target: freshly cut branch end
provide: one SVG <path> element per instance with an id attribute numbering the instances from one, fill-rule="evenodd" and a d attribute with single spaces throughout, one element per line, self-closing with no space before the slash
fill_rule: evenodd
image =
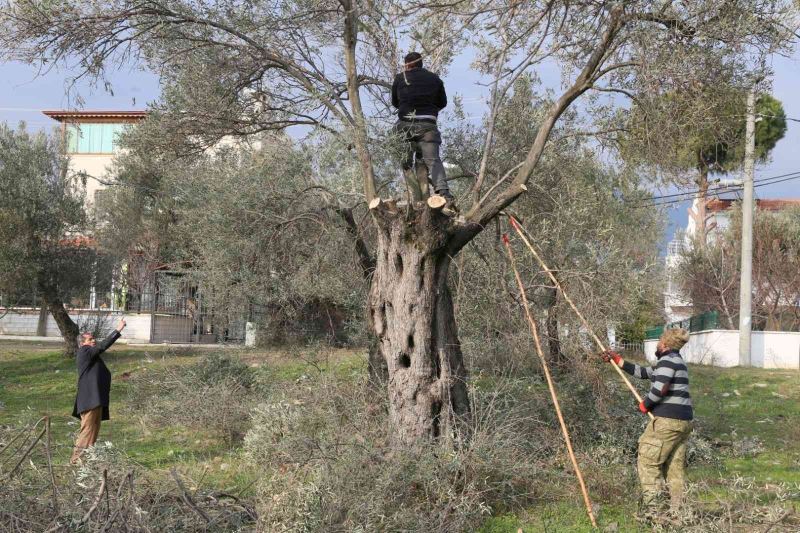
<path id="1" fill-rule="evenodd" d="M 442 196 L 438 195 L 434 195 L 427 199 L 427 205 L 432 209 L 439 210 L 443 208 L 447 203 L 446 199 Z"/>
<path id="2" fill-rule="evenodd" d="M 377 197 L 371 200 L 368 205 L 370 210 L 376 209 L 381 203 L 381 198 Z"/>

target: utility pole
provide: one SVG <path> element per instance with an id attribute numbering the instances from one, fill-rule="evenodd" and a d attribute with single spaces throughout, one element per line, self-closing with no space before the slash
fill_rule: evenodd
<path id="1" fill-rule="evenodd" d="M 744 164 L 742 214 L 741 263 L 740 292 L 739 331 L 739 366 L 746 367 L 751 366 L 751 345 L 752 315 L 751 311 L 752 295 L 752 264 L 753 242 L 754 194 L 755 126 L 755 96 L 756 86 L 755 82 L 747 94 L 747 111 L 745 157 Z"/>

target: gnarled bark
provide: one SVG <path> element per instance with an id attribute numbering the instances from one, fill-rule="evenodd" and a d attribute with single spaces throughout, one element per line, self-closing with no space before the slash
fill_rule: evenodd
<path id="1" fill-rule="evenodd" d="M 77 338 L 80 332 L 76 323 L 72 320 L 67 311 L 61 298 L 53 291 L 49 290 L 42 295 L 44 302 L 54 319 L 58 327 L 64 341 L 64 355 L 73 356 L 77 348 Z"/>
<path id="2" fill-rule="evenodd" d="M 451 258 L 447 253 L 447 243 L 452 234 L 453 220 L 438 209 L 419 203 L 412 208 L 395 211 L 380 203 L 373 203 L 372 210 L 378 228 L 376 266 L 371 286 L 369 302 L 369 318 L 388 370 L 388 386 L 390 423 L 397 444 L 410 444 L 446 435 L 454 429 L 454 424 L 470 412 L 466 383 L 467 372 L 464 364 L 454 316 L 453 303 L 447 281 Z"/>

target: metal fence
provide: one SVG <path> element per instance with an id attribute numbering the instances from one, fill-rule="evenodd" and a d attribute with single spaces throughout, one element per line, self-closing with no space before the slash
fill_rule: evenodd
<path id="1" fill-rule="evenodd" d="M 647 339 L 658 339 L 665 329 L 682 328 L 690 332 L 702 331 L 706 330 L 719 328 L 719 313 L 716 311 L 708 311 L 683 320 L 670 323 L 665 325 L 652 328 L 647 330 L 645 337 Z"/>
<path id="2" fill-rule="evenodd" d="M 614 349 L 618 352 L 625 354 L 641 355 L 644 351 L 644 342 L 616 342 L 614 345 Z"/>

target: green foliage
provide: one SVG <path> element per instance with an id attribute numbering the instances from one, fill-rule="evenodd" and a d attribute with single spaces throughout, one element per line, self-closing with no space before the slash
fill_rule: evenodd
<path id="1" fill-rule="evenodd" d="M 581 126 L 575 114 L 568 113 L 553 134 L 557 139 L 544 154 L 536 176 L 528 186 L 530 191 L 514 204 L 513 214 L 522 221 L 543 258 L 556 273 L 565 289 L 601 332 L 609 323 L 627 323 L 639 314 L 642 302 L 656 302 L 660 297 L 658 278 L 660 262 L 653 244 L 660 239 L 662 219 L 658 211 L 631 207 L 631 199 L 648 197 L 637 175 L 603 164 L 583 136 L 574 134 Z M 528 282 L 528 295 L 539 317 L 552 319 L 550 324 L 562 333 L 561 343 L 578 347 L 581 341 L 576 335 L 567 336 L 562 332 L 579 328 L 574 315 L 560 295 L 556 295 L 551 282 L 521 243 L 505 219 L 500 219 L 494 229 L 481 234 L 457 262 L 455 282 L 457 307 L 460 334 L 467 353 L 475 358 L 471 362 L 485 368 L 504 369 L 532 366 L 530 335 L 515 298 L 518 291 L 507 265 L 507 256 L 500 242 L 500 233 L 508 232 L 514 245 L 522 278 Z M 524 158 L 549 102 L 534 96 L 533 81 L 523 77 L 515 84 L 507 104 L 500 109 L 489 166 L 501 176 Z M 478 132 L 466 127 L 449 133 L 458 136 L 459 144 L 450 144 L 447 153 L 468 171 L 477 167 L 482 139 Z"/>
<path id="2" fill-rule="evenodd" d="M 266 530 L 291 529 L 297 531 L 430 531 L 453 532 L 474 530 L 493 509 L 513 508 L 528 503 L 536 491 L 534 484 L 539 469 L 537 462 L 549 445 L 531 437 L 529 410 L 510 408 L 524 405 L 524 400 L 495 391 L 476 393 L 477 426 L 470 428 L 471 440 L 450 447 L 428 444 L 405 450 L 392 445 L 384 423 L 387 404 L 361 381 L 344 380 L 330 376 L 321 375 L 292 386 L 285 385 L 254 411 L 252 428 L 244 441 L 248 455 L 261 470 L 273 473 L 264 477 L 259 490 L 262 528 Z"/>
<path id="3" fill-rule="evenodd" d="M 746 104 L 747 91 L 737 86 L 735 80 L 729 80 L 730 85 L 718 83 L 708 87 L 702 86 L 685 91 L 642 95 L 637 99 L 628 120 L 628 131 L 621 144 L 623 159 L 631 163 L 654 166 L 681 182 L 682 173 L 699 170 L 701 175 L 698 179 L 704 180 L 709 172 L 729 172 L 741 167 L 744 160 Z M 756 101 L 756 158 L 761 161 L 767 160 L 771 151 L 786 132 L 785 112 L 780 101 L 767 94 L 761 94 Z"/>
<path id="4" fill-rule="evenodd" d="M 248 426 L 248 413 L 255 400 L 255 375 L 251 368 L 234 356 L 223 353 L 210 353 L 203 356 L 201 360 L 193 365 L 174 368 L 167 367 L 157 372 L 138 372 L 133 375 L 128 392 L 128 408 L 146 415 L 150 424 L 164 428 L 180 425 L 199 431 L 209 431 L 221 436 L 229 443 L 240 440 Z"/>
<path id="5" fill-rule="evenodd" d="M 103 241 L 123 261 L 131 248 L 138 251 L 128 269 L 128 284 L 146 287 L 154 269 L 168 263 L 199 285 L 204 304 L 218 315 L 242 316 L 262 326 L 260 341 L 282 342 L 326 338 L 338 344 L 362 340 L 360 313 L 362 308 L 364 284 L 349 232 L 341 213 L 342 206 L 332 191 L 346 189 L 346 176 L 337 176 L 334 167 L 324 182 L 314 177 L 314 168 L 331 166 L 335 154 L 341 164 L 339 148 L 326 145 L 304 146 L 283 135 L 263 135 L 248 141 L 226 143 L 205 154 L 186 154 L 176 159 L 184 145 L 169 145 L 161 134 L 165 119 L 157 112 L 122 139 L 126 150 L 116 161 L 119 186 L 114 193 L 114 216 L 104 229 Z"/>
<path id="6" fill-rule="evenodd" d="M 0 290 L 13 304 L 15 297 L 42 292 L 44 287 L 57 288 L 62 299 L 88 288 L 89 278 L 85 272 L 96 256 L 94 251 L 78 242 L 68 242 L 67 236 L 86 228 L 87 218 L 84 209 L 84 195 L 80 182 L 67 172 L 67 163 L 58 144 L 41 132 L 34 135 L 28 133 L 22 123 L 17 131 L 0 123 Z"/>
<path id="7" fill-rule="evenodd" d="M 240 359 L 223 352 L 217 352 L 204 355 L 201 361 L 194 366 L 190 371 L 199 382 L 208 385 L 212 385 L 220 383 L 228 383 L 246 389 L 252 388 L 255 382 L 255 378 L 253 370 L 245 363 Z"/>

